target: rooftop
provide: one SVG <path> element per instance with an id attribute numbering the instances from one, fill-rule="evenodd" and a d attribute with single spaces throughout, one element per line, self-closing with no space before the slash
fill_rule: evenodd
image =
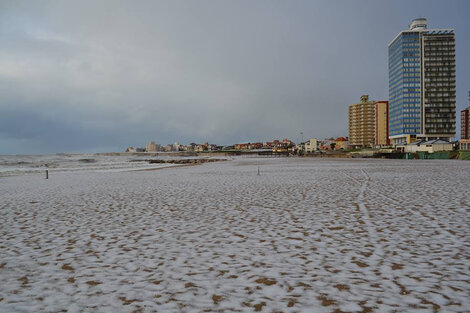
<path id="1" fill-rule="evenodd" d="M 407 30 L 400 31 L 393 39 L 388 45 L 389 47 L 394 42 L 395 42 L 398 37 L 404 32 L 425 32 L 431 34 L 453 34 L 455 30 L 451 29 L 427 29 L 427 19 L 425 18 L 417 18 L 412 21 L 409 25 L 409 29 Z"/>
<path id="2" fill-rule="evenodd" d="M 423 145 L 440 144 L 450 144 L 451 142 L 445 140 L 439 139 L 435 139 L 426 141 L 425 139 L 422 139 L 420 140 L 406 145 Z"/>

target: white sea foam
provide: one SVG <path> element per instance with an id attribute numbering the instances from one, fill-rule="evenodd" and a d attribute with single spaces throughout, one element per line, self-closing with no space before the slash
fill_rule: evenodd
<path id="1" fill-rule="evenodd" d="M 204 311 L 247 312 L 332 312 L 339 310 L 346 312 L 463 312 L 470 307 L 469 239 L 470 163 L 445 160 L 358 160 L 238 158 L 232 161 L 154 171 L 113 172 L 56 171 L 48 180 L 37 174 L 0 178 L 0 312 L 52 312 L 66 310 L 73 312 L 130 312 L 136 310 L 147 312 L 200 312 Z M 260 165 L 261 175 L 256 174 Z"/>
<path id="2" fill-rule="evenodd" d="M 148 169 L 168 167 L 174 166 L 174 164 L 167 163 L 157 164 L 149 164 L 148 160 L 186 159 L 196 157 L 177 157 L 165 154 L 157 156 L 146 154 L 137 155 L 133 154 L 126 155 L 112 154 L 108 155 L 102 154 L 59 154 L 55 155 L 0 155 L 0 177 L 44 173 L 46 169 L 51 173 L 84 171 L 91 172 L 124 171 L 140 169 Z"/>

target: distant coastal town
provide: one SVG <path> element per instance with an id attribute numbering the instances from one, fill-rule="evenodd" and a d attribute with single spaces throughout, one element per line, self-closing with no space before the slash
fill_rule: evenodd
<path id="1" fill-rule="evenodd" d="M 417 18 L 410 23 L 409 29 L 399 32 L 388 46 L 389 88 L 389 100 L 370 100 L 368 95 L 362 95 L 359 102 L 349 105 L 348 120 L 349 135 L 345 136 L 327 138 L 322 140 L 308 136 L 308 140 L 304 141 L 302 131 L 300 144 L 288 139 L 260 142 L 252 142 L 236 143 L 225 146 L 209 143 L 191 143 L 185 146 L 177 142 L 171 144 L 161 145 L 151 141 L 145 147 L 128 147 L 125 151 L 130 153 L 183 152 L 216 152 L 239 153 L 256 153 L 263 155 L 333 156 L 338 157 L 369 157 L 425 159 L 470 159 L 470 147 L 469 126 L 470 106 L 461 111 L 461 129 L 460 140 L 453 140 L 456 135 L 456 81 L 455 38 L 454 29 L 428 29 L 426 18 Z"/>

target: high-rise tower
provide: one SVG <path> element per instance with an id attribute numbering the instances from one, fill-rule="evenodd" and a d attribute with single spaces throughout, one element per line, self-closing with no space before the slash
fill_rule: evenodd
<path id="1" fill-rule="evenodd" d="M 427 29 L 427 21 L 424 17 L 412 21 L 408 30 L 402 31 L 396 36 L 388 46 L 389 62 L 389 135 L 394 145 L 412 141 L 418 137 L 430 139 L 436 138 L 449 139 L 455 136 L 456 102 L 455 49 L 455 35 L 453 29 Z"/>

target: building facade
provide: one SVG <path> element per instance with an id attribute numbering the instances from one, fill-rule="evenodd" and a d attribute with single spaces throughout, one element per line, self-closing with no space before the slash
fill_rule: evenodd
<path id="1" fill-rule="evenodd" d="M 389 105 L 388 101 L 377 101 L 375 107 L 375 146 L 386 146 L 390 145 L 389 136 L 389 113 L 388 109 Z"/>
<path id="2" fill-rule="evenodd" d="M 460 150 L 465 151 L 470 151 L 470 139 L 462 139 L 459 141 L 460 149 Z"/>
<path id="3" fill-rule="evenodd" d="M 154 141 L 149 142 L 146 146 L 145 152 L 146 151 L 147 152 L 156 152 L 157 150 L 157 146 Z"/>
<path id="4" fill-rule="evenodd" d="M 417 138 L 434 139 L 440 138 L 449 140 L 455 136 L 456 99 L 455 52 L 455 35 L 453 29 L 427 29 L 427 19 L 422 18 L 413 20 L 408 29 L 399 33 L 388 46 L 389 64 L 389 137 L 394 145 L 400 144 L 416 140 Z"/>
<path id="5" fill-rule="evenodd" d="M 461 111 L 461 139 L 470 139 L 469 135 L 469 131 L 470 113 L 470 107 L 467 107 L 467 108 Z"/>
<path id="6" fill-rule="evenodd" d="M 375 139 L 375 101 L 369 101 L 369 95 L 362 95 L 359 103 L 350 105 L 349 108 L 349 145 L 353 147 L 370 147 L 374 145 Z"/>
<path id="7" fill-rule="evenodd" d="M 348 146 L 353 148 L 376 147 L 381 147 L 390 145 L 389 136 L 389 101 L 370 101 L 368 95 L 362 95 L 360 103 L 349 105 L 349 137 Z"/>
<path id="8" fill-rule="evenodd" d="M 305 152 L 310 153 L 317 151 L 318 151 L 318 140 L 316 138 L 312 138 L 305 142 Z"/>
<path id="9" fill-rule="evenodd" d="M 347 150 L 349 147 L 349 143 L 348 139 L 347 139 L 343 137 L 339 137 L 334 140 L 335 145 L 335 150 Z"/>

